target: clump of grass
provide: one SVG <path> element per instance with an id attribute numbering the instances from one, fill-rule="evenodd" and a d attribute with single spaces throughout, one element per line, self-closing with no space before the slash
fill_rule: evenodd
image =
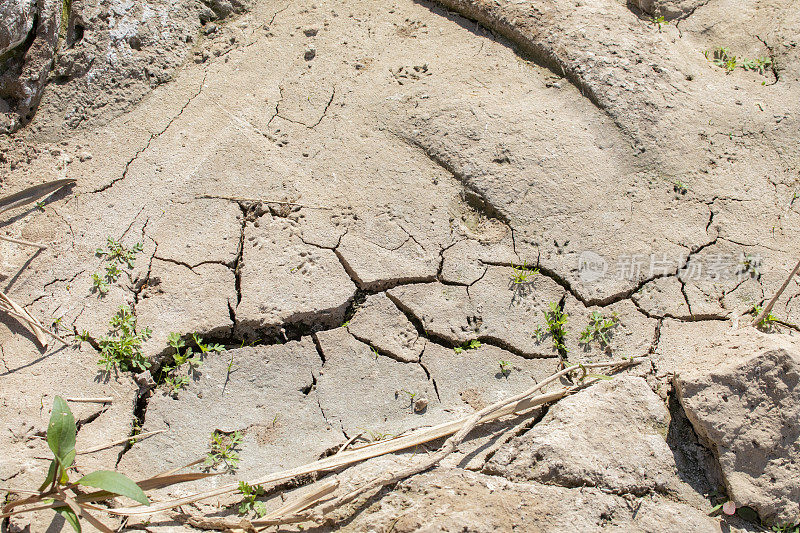
<path id="1" fill-rule="evenodd" d="M 480 348 L 482 344 L 478 339 L 474 339 L 469 341 L 468 341 L 463 344 L 459 346 L 454 347 L 454 351 L 456 354 L 460 354 L 467 350 L 471 350 Z"/>
<path id="2" fill-rule="evenodd" d="M 151 337 L 151 328 L 143 328 L 140 332 L 136 332 L 137 320 L 130 307 L 123 305 L 110 320 L 111 335 L 100 339 L 98 342 L 101 353 L 98 363 L 106 372 L 116 369 L 123 371 L 141 372 L 149 368 L 151 364 L 141 352 L 141 344 Z M 84 332 L 81 336 L 82 341 L 88 339 L 88 335 Z"/>
<path id="3" fill-rule="evenodd" d="M 604 316 L 598 311 L 593 311 L 589 323 L 586 328 L 581 334 L 580 341 L 581 344 L 589 345 L 592 341 L 596 341 L 600 344 L 601 348 L 607 348 L 610 342 L 610 335 L 612 330 L 619 325 L 619 318 L 615 311 L 609 316 Z"/>
<path id="4" fill-rule="evenodd" d="M 217 469 L 221 467 L 228 472 L 235 472 L 238 468 L 239 459 L 240 461 L 238 450 L 241 444 L 243 436 L 240 431 L 235 431 L 231 433 L 227 433 L 216 429 L 212 434 L 211 438 L 210 449 L 204 462 L 205 466 L 210 469 Z"/>

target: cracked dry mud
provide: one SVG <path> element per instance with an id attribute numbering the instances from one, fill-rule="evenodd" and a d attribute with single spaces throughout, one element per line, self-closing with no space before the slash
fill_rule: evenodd
<path id="1" fill-rule="evenodd" d="M 96 342 L 38 351 L 36 341 L 15 319 L 0 315 L 0 486 L 37 487 L 46 470 L 44 436 L 53 396 L 114 397 L 111 404 L 75 404 L 79 448 L 127 437 L 136 431 L 168 430 L 134 444 L 80 457 L 80 471 L 111 467 L 140 479 L 204 457 L 213 431 L 242 431 L 239 472 L 159 491 L 159 500 L 312 462 L 360 434 L 366 440 L 451 420 L 530 387 L 558 369 L 561 354 L 546 331 L 545 314 L 554 303 L 567 314 L 566 354 L 573 363 L 648 355 L 648 362 L 542 410 L 482 427 L 438 468 L 383 490 L 362 504 L 344 509 L 319 531 L 759 531 L 754 521 L 707 515 L 713 505 L 728 498 L 755 511 L 765 526 L 800 523 L 798 428 L 800 424 L 800 278 L 795 278 L 772 311 L 781 321 L 766 332 L 748 328 L 751 309 L 772 297 L 798 259 L 800 216 L 800 4 L 765 0 L 742 5 L 734 0 L 554 0 L 326 1 L 180 2 L 109 3 L 72 1 L 85 37 L 58 53 L 35 118 L 15 133 L 0 138 L 2 194 L 63 176 L 78 179 L 72 191 L 58 193 L 42 207 L 14 211 L 6 234 L 50 245 L 41 252 L 0 240 L 3 290 L 72 341 L 80 332 L 99 340 L 119 305 L 130 305 L 140 326 L 154 331 L 142 350 L 157 368 L 171 357 L 167 335 L 197 333 L 229 348 L 207 356 L 199 375 L 175 396 L 143 375 L 98 375 Z M 155 533 L 197 530 L 199 516 L 236 516 L 233 494 L 143 520 L 116 521 L 115 526 Z M 105 265 L 94 253 L 110 237 L 144 249 L 103 298 L 91 291 L 91 276 Z M 422 449 L 359 464 L 340 491 L 431 451 Z M 769 57 L 773 67 L 727 72 L 702 54 L 722 46 L 741 58 Z M 57 531 L 66 526 L 46 513 L 3 521 L 3 531 Z M 618 317 L 607 342 L 580 342 L 595 313 Z M 521 265 L 538 272 L 515 284 Z M 476 339 L 481 347 L 454 351 Z"/>

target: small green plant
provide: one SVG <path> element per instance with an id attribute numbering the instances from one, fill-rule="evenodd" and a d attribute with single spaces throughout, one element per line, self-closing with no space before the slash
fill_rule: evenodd
<path id="1" fill-rule="evenodd" d="M 347 328 L 349 326 L 350 322 L 350 320 L 346 321 L 340 326 L 343 328 Z"/>
<path id="2" fill-rule="evenodd" d="M 725 47 L 720 47 L 712 51 L 708 51 L 704 52 L 705 58 L 711 60 L 713 64 L 724 69 L 728 74 L 739 68 L 750 71 L 755 71 L 762 75 L 765 74 L 766 69 L 772 66 L 772 59 L 764 56 L 753 59 L 743 58 L 739 58 L 731 53 L 729 49 Z"/>
<path id="3" fill-rule="evenodd" d="M 91 276 L 92 284 L 92 292 L 96 292 L 103 296 L 107 294 L 109 290 L 109 284 L 104 277 L 97 273 L 93 273 Z"/>
<path id="4" fill-rule="evenodd" d="M 226 350 L 221 344 L 206 344 L 197 333 L 192 333 L 192 340 L 199 351 L 195 352 L 193 348 L 188 346 L 179 333 L 173 332 L 168 335 L 168 345 L 175 350 L 173 357 L 174 364 L 164 366 L 162 373 L 165 385 L 170 395 L 177 396 L 179 390 L 185 388 L 189 383 L 189 376 L 177 374 L 185 365 L 188 365 L 190 374 L 196 374 L 202 366 L 205 354 L 215 352 L 220 353 Z M 232 358 L 228 365 L 232 367 Z"/>
<path id="5" fill-rule="evenodd" d="M 261 484 L 253 486 L 243 481 L 240 481 L 238 491 L 244 496 L 239 504 L 237 512 L 241 515 L 245 515 L 252 511 L 260 518 L 267 514 L 267 509 L 265 503 L 257 500 L 258 497 L 263 496 L 266 492 Z"/>
<path id="6" fill-rule="evenodd" d="M 657 26 L 659 31 L 661 30 L 663 24 L 664 25 L 668 25 L 670 21 L 667 21 L 663 15 L 656 16 L 654 16 L 650 18 L 650 24 L 654 26 Z"/>
<path id="7" fill-rule="evenodd" d="M 135 244 L 131 248 L 127 248 L 119 242 L 111 237 L 107 237 L 107 245 L 106 249 L 98 248 L 95 254 L 100 257 L 104 257 L 107 261 L 114 262 L 121 264 L 123 263 L 130 269 L 134 269 L 135 255 L 143 250 L 143 245 L 139 242 Z"/>
<path id="8" fill-rule="evenodd" d="M 761 319 L 757 325 L 758 327 L 766 329 L 771 329 L 778 320 L 778 319 L 771 311 Z M 763 306 L 757 305 L 753 309 L 752 314 L 755 318 L 763 311 Z"/>
<path id="9" fill-rule="evenodd" d="M 73 482 L 69 480 L 69 471 L 73 469 L 77 453 L 75 448 L 77 429 L 75 418 L 66 401 L 61 396 L 55 396 L 46 436 L 47 443 L 54 457 L 51 461 L 45 480 L 34 497 L 26 499 L 25 503 L 36 503 L 35 499 L 42 503 L 57 503 L 53 510 L 63 516 L 65 520 L 76 532 L 81 533 L 81 518 L 85 519 L 94 525 L 102 524 L 88 512 L 98 508 L 86 502 L 94 502 L 78 486 L 89 487 L 130 498 L 144 505 L 150 505 L 149 500 L 139 485 L 124 475 L 113 471 L 103 470 L 94 471 Z M 11 502 L 2 510 L 5 512 L 18 502 Z"/>
<path id="10" fill-rule="evenodd" d="M 544 330 L 541 325 L 538 325 L 534 331 L 533 336 L 537 343 L 541 343 L 541 342 L 546 334 Z"/>
<path id="11" fill-rule="evenodd" d="M 673 184 L 673 191 L 678 194 L 682 195 L 686 195 L 688 191 L 688 189 L 686 185 L 683 181 L 680 180 L 676 180 Z"/>
<path id="12" fill-rule="evenodd" d="M 581 334 L 580 341 L 581 344 L 589 345 L 593 341 L 597 341 L 602 348 L 606 348 L 610 342 L 610 334 L 612 329 L 618 326 L 619 322 L 618 316 L 615 312 L 608 316 L 604 316 L 598 311 L 593 311 L 590 318 L 590 323 Z"/>
<path id="13" fill-rule="evenodd" d="M 107 372 L 116 369 L 123 371 L 145 371 L 151 364 L 141 352 L 141 344 L 151 336 L 151 329 L 145 328 L 140 332 L 136 333 L 137 320 L 128 306 L 123 305 L 110 320 L 111 336 L 103 338 L 98 341 L 101 354 L 98 364 Z"/>
<path id="14" fill-rule="evenodd" d="M 545 311 L 544 315 L 548 331 L 552 337 L 554 347 L 564 361 L 566 359 L 567 348 L 565 343 L 566 335 L 566 325 L 568 318 L 568 314 L 564 313 L 558 302 L 552 302 L 549 307 L 549 310 Z"/>
<path id="15" fill-rule="evenodd" d="M 534 277 L 539 273 L 539 269 L 529 266 L 525 260 L 522 265 L 514 265 L 513 261 L 511 266 L 513 271 L 510 279 L 513 284 L 520 284 L 531 283 Z"/>
<path id="16" fill-rule="evenodd" d="M 500 360 L 499 362 L 500 370 L 501 374 L 502 374 L 507 377 L 513 369 L 513 365 L 510 361 Z"/>
<path id="17" fill-rule="evenodd" d="M 466 350 L 471 350 L 480 348 L 482 344 L 479 340 L 474 339 L 454 348 L 454 352 L 457 354 L 460 354 Z"/>
<path id="18" fill-rule="evenodd" d="M 102 297 L 108 293 L 110 284 L 116 283 L 123 271 L 119 267 L 120 263 L 126 265 L 128 269 L 133 269 L 136 254 L 142 251 L 143 247 L 141 243 L 137 243 L 131 248 L 127 248 L 111 237 L 107 237 L 107 249 L 97 248 L 96 255 L 105 259 L 109 264 L 105 265 L 105 274 L 94 273 L 91 275 L 92 285 L 91 292 L 96 292 Z"/>
<path id="19" fill-rule="evenodd" d="M 204 465 L 211 469 L 216 469 L 221 466 L 228 472 L 234 472 L 238 469 L 239 457 L 238 451 L 243 437 L 241 431 L 235 431 L 231 433 L 227 433 L 216 429 L 211 436 L 210 450 L 207 454 Z"/>
<path id="20" fill-rule="evenodd" d="M 35 208 L 39 210 L 44 211 L 45 203 L 45 201 L 43 200 L 35 203 Z"/>

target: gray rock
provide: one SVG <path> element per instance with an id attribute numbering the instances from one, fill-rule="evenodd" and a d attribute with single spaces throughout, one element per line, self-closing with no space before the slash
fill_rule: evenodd
<path id="1" fill-rule="evenodd" d="M 643 11 L 652 16 L 663 16 L 668 20 L 691 14 L 697 8 L 705 4 L 702 0 L 635 0 L 635 4 Z"/>
<path id="2" fill-rule="evenodd" d="M 420 337 L 414 326 L 406 317 L 384 293 L 369 296 L 364 303 L 360 306 L 348 325 L 348 331 L 359 340 L 373 346 L 381 352 L 403 362 L 417 362 L 426 345 L 426 339 Z"/>
<path id="3" fill-rule="evenodd" d="M 241 269 L 241 300 L 236 308 L 237 331 L 243 334 L 253 334 L 257 331 L 271 330 L 276 333 L 283 325 L 328 326 L 338 326 L 343 322 L 346 309 L 355 294 L 355 286 L 332 251 L 305 244 L 299 235 L 299 230 L 286 220 L 269 215 L 265 215 L 252 224 L 248 224 L 245 230 L 243 261 Z"/>
<path id="4" fill-rule="evenodd" d="M 32 28 L 37 9 L 35 0 L 11 0 L 0 5 L 0 59 L 24 41 L 28 35 Z"/>
<path id="5" fill-rule="evenodd" d="M 486 466 L 484 471 L 520 481 L 530 480 L 569 487 L 598 487 L 616 494 L 633 494 L 639 496 L 654 492 L 678 492 L 680 485 L 674 458 L 665 440 L 670 417 L 664 404 L 651 390 L 643 379 L 636 377 L 617 377 L 612 380 L 595 384 L 588 389 L 558 402 L 533 429 L 516 438 L 499 450 Z"/>
<path id="6" fill-rule="evenodd" d="M 338 530 L 343 532 L 388 531 L 407 533 L 422 531 L 466 531 L 483 533 L 520 530 L 535 533 L 576 531 L 589 532 L 614 531 L 640 531 L 652 533 L 668 533 L 679 531 L 719 533 L 719 521 L 690 506 L 657 496 L 648 496 L 638 500 L 634 506 L 624 498 L 593 488 L 572 489 L 535 483 L 515 483 L 493 476 L 457 469 L 440 469 L 413 477 L 401 484 L 400 488 L 385 496 Z M 383 472 L 382 463 L 376 463 L 375 476 Z"/>
<path id="7" fill-rule="evenodd" d="M 698 434 L 718 457 L 730 498 L 738 505 L 752 506 L 766 524 L 795 524 L 800 522 L 800 486 L 797 482 L 800 472 L 800 361 L 796 344 L 783 340 L 772 340 L 756 348 L 752 345 L 729 345 L 712 349 L 723 363 L 711 369 L 685 370 L 676 375 L 674 382 L 679 399 Z"/>

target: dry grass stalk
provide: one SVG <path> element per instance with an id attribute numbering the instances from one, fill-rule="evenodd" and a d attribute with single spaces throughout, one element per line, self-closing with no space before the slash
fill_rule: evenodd
<path id="1" fill-rule="evenodd" d="M 78 452 L 77 455 L 81 455 L 93 453 L 128 442 L 134 439 L 139 440 L 147 438 L 168 431 L 165 429 L 152 431 L 138 434 L 133 437 L 127 437 L 108 443 L 100 445 Z"/>
<path id="2" fill-rule="evenodd" d="M 48 245 L 37 243 L 32 242 L 20 239 L 13 238 L 5 235 L 0 235 L 0 240 L 8 241 L 13 243 L 27 246 L 34 247 L 41 249 L 47 249 Z"/>
<path id="3" fill-rule="evenodd" d="M 769 302 L 754 319 L 750 325 L 754 327 L 758 326 L 769 314 L 777 301 L 792 280 L 800 271 L 800 260 L 798 262 L 780 288 Z"/>
<path id="4" fill-rule="evenodd" d="M 60 179 L 30 187 L 19 192 L 0 198 L 0 213 L 28 204 L 57 191 L 62 188 L 76 183 L 76 179 Z M 22 322 L 33 332 L 41 346 L 46 349 L 48 345 L 48 335 L 64 344 L 68 344 L 63 338 L 45 328 L 42 324 L 6 295 L 0 292 L 0 312 L 4 312 Z M 0 236 L 0 240 L 4 240 L 16 243 L 45 249 L 46 245 L 26 241 L 5 236 Z"/>
<path id="5" fill-rule="evenodd" d="M 365 492 L 400 480 L 434 466 L 455 449 L 474 428 L 481 424 L 558 400 L 576 391 L 581 386 L 563 387 L 559 390 L 534 396 L 534 394 L 564 376 L 580 371 L 586 376 L 586 368 L 609 368 L 614 371 L 641 363 L 645 358 L 627 359 L 582 365 L 573 365 L 558 372 L 526 391 L 491 405 L 469 417 L 465 417 L 428 428 L 421 429 L 400 437 L 376 442 L 360 448 L 343 452 L 299 467 L 274 473 L 249 481 L 250 485 L 267 485 L 292 479 L 299 476 L 333 470 L 379 456 L 406 449 L 450 435 L 441 450 L 425 463 L 377 479 L 317 509 L 273 519 L 276 524 L 309 521 L 323 521 L 325 515 L 335 509 L 352 501 Z M 231 483 L 215 489 L 151 505 L 109 509 L 108 513 L 124 516 L 140 516 L 149 515 L 210 498 L 238 491 L 238 483 Z M 242 528 L 235 524 L 231 526 Z"/>

